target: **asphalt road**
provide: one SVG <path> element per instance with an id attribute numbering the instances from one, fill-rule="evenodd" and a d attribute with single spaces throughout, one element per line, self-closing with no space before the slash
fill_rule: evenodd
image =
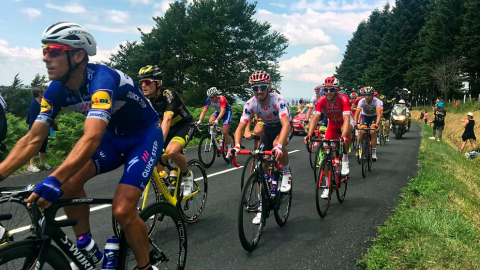
<path id="1" fill-rule="evenodd" d="M 232 169 L 221 158 L 217 158 L 213 166 L 206 171 L 210 174 L 219 173 L 208 178 L 209 186 L 207 203 L 203 215 L 196 223 L 187 226 L 188 244 L 187 269 L 357 269 L 356 262 L 370 245 L 369 240 L 376 235 L 377 227 L 384 223 L 399 198 L 401 188 L 416 174 L 420 141 L 420 127 L 414 122 L 411 130 L 400 140 L 393 139 L 385 146 L 379 146 L 377 152 L 378 159 L 364 180 L 361 175 L 361 168 L 356 161 L 354 154 L 350 154 L 350 178 L 345 201 L 341 205 L 333 195 L 327 216 L 322 219 L 316 212 L 313 174 L 301 136 L 295 136 L 287 147 L 290 152 L 290 162 L 293 173 L 293 196 L 291 213 L 286 225 L 280 228 L 272 217 L 268 219 L 259 244 L 255 250 L 249 253 L 244 250 L 239 242 L 237 230 L 237 208 L 240 197 L 239 184 L 241 169 Z M 108 198 L 112 196 L 123 170 L 120 168 L 112 172 L 93 178 L 86 186 L 87 195 L 92 198 Z M 107 238 L 113 234 L 111 227 L 111 206 L 91 212 L 91 226 L 95 241 L 103 246 Z M 1 186 L 20 186 L 41 181 L 49 173 L 42 173 L 11 176 Z M 187 159 L 197 158 L 197 148 L 188 148 Z M 69 229 L 65 229 L 72 238 L 74 233 Z M 242 164 L 246 159 L 242 157 L 237 160 Z M 247 148 L 252 147 L 253 143 L 246 142 Z"/>

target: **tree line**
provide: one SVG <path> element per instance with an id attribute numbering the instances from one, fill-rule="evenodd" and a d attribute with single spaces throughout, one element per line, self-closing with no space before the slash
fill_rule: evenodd
<path id="1" fill-rule="evenodd" d="M 246 100 L 252 96 L 248 83 L 248 78 L 254 71 L 259 69 L 266 70 L 271 74 L 274 86 L 278 89 L 281 79 L 278 69 L 278 59 L 284 54 L 288 44 L 287 38 L 278 32 L 272 31 L 269 23 L 256 21 L 253 17 L 255 13 L 256 3 L 250 3 L 245 0 L 198 0 L 189 5 L 186 0 L 173 2 L 163 17 L 154 17 L 155 25 L 150 33 L 141 32 L 141 42 L 128 42 L 120 46 L 120 50 L 112 56 L 107 64 L 126 73 L 133 78 L 137 78 L 139 69 L 147 65 L 156 65 L 162 69 L 164 74 L 163 84 L 178 91 L 188 106 L 203 106 L 206 90 L 211 87 L 217 87 L 233 104 L 236 98 Z"/>
<path id="2" fill-rule="evenodd" d="M 435 97 L 442 95 L 446 100 L 461 90 L 463 82 L 468 82 L 468 92 L 475 97 L 480 94 L 480 1 L 476 0 L 396 0 L 394 8 L 387 3 L 382 10 L 375 9 L 366 21 L 362 21 L 358 26 L 347 46 L 343 61 L 336 69 L 336 73 L 345 88 L 351 89 L 370 85 L 388 95 L 393 95 L 396 88 L 406 87 L 416 95 Z"/>

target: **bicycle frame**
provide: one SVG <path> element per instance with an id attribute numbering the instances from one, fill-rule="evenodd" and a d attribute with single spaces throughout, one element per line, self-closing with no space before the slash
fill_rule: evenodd
<path id="1" fill-rule="evenodd" d="M 336 153 L 340 157 L 340 153 L 339 149 L 342 149 L 342 153 L 344 152 L 343 147 L 344 144 L 343 141 L 338 139 L 334 140 L 317 139 L 313 139 L 310 141 L 315 142 L 324 143 L 328 144 L 324 148 L 324 155 L 323 159 L 326 163 L 327 169 L 329 171 L 334 171 L 335 175 L 334 176 L 338 183 L 333 188 L 330 182 L 331 177 L 329 178 L 328 187 L 335 189 L 339 189 L 342 183 L 349 179 L 347 174 L 341 179 L 339 179 L 339 165 L 333 163 L 333 153 Z M 318 187 L 321 187 L 321 181 L 318 181 Z M 338 142 L 339 146 L 338 148 L 334 145 Z M 325 172 L 325 168 L 321 169 Z M 317 176 L 320 177 L 321 174 Z M 319 148 L 319 152 L 321 151 Z"/>

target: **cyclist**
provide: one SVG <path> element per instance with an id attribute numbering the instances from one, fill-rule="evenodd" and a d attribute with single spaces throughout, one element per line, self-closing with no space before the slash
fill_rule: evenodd
<path id="1" fill-rule="evenodd" d="M 27 203 L 36 200 L 39 207 L 48 208 L 60 198 L 81 198 L 86 196 L 83 185 L 95 175 L 111 171 L 125 164 L 124 173 L 116 189 L 112 204 L 113 214 L 126 234 L 126 238 L 136 257 L 138 269 L 153 269 L 149 261 L 149 246 L 147 230 L 144 222 L 137 214 L 137 203 L 152 173 L 152 165 L 158 161 L 157 149 L 163 148 L 162 131 L 158 122 L 158 115 L 143 96 L 139 88 L 130 77 L 121 72 L 101 64 L 88 64 L 89 56 L 95 56 L 97 43 L 94 38 L 85 28 L 70 22 L 60 22 L 50 26 L 42 33 L 43 53 L 43 60 L 46 64 L 49 79 L 52 80 L 42 99 L 40 113 L 27 134 L 19 140 L 8 156 L 0 165 L 1 181 L 27 162 L 33 156 L 37 153 L 49 133 L 50 125 L 63 107 L 86 115 L 82 136 L 66 159 L 55 172 L 38 184 L 33 194 L 28 198 Z M 91 235 L 89 221 L 89 205 L 79 205 L 63 208 L 69 220 L 74 218 L 79 222 L 73 228 L 76 236 Z M 144 153 L 148 153 L 148 160 L 144 162 L 137 162 Z"/>
<path id="2" fill-rule="evenodd" d="M 329 120 L 329 124 L 326 131 L 325 138 L 327 140 L 332 140 L 339 139 L 338 130 L 341 130 L 341 137 L 344 141 L 344 146 L 342 160 L 342 166 L 341 175 L 349 175 L 349 162 L 348 158 L 349 142 L 348 138 L 350 138 L 353 127 L 353 122 L 350 114 L 351 110 L 350 104 L 348 96 L 339 93 L 340 84 L 339 80 L 334 77 L 327 77 L 323 85 L 324 95 L 317 103 L 314 114 L 309 129 L 308 134 L 304 139 L 304 143 L 309 143 L 310 139 L 314 132 L 321 113 L 323 112 Z M 321 195 L 322 199 L 328 197 L 328 189 L 327 192 Z"/>
<path id="3" fill-rule="evenodd" d="M 231 148 L 231 144 L 230 137 L 228 133 L 232 119 L 232 110 L 225 97 L 219 95 L 219 92 L 215 86 L 207 90 L 207 94 L 208 98 L 206 100 L 203 111 L 200 115 L 199 119 L 196 124 L 199 125 L 204 118 L 210 105 L 216 110 L 210 117 L 209 122 L 211 124 L 218 125 L 219 120 L 223 119 L 223 125 L 222 130 L 228 150 Z"/>
<path id="4" fill-rule="evenodd" d="M 250 139 L 251 138 L 250 131 L 250 126 L 251 122 L 254 122 L 255 124 L 253 135 L 254 134 L 260 137 L 263 130 L 263 124 L 264 124 L 261 118 L 256 114 L 254 114 L 254 121 L 250 121 L 245 131 L 246 136 L 245 137 Z M 281 96 L 280 91 L 274 89 L 274 90 L 269 91 L 272 93 L 277 93 Z"/>
<path id="5" fill-rule="evenodd" d="M 356 125 L 359 121 L 360 112 L 362 116 L 361 123 L 362 123 L 359 128 L 364 128 L 369 127 L 374 128 L 378 127 L 382 115 L 382 111 L 383 105 L 381 101 L 373 96 L 374 95 L 374 91 L 373 87 L 365 87 L 364 90 L 365 98 L 361 100 L 358 104 L 354 122 Z M 377 142 L 375 130 L 370 130 L 372 147 L 372 160 L 375 161 L 377 160 L 376 151 Z M 360 129 L 359 142 L 360 146 L 363 142 L 363 138 L 366 132 Z"/>
<path id="6" fill-rule="evenodd" d="M 390 99 L 392 100 L 387 100 L 385 95 L 380 95 L 379 98 L 382 101 L 383 105 L 382 117 L 386 120 L 386 131 L 387 135 L 386 139 L 387 143 L 389 141 L 390 127 L 391 109 L 392 111 L 393 106 L 395 103 L 396 98 Z"/>
<path id="7" fill-rule="evenodd" d="M 162 86 L 163 74 L 160 68 L 151 65 L 147 65 L 139 70 L 138 76 L 140 84 L 144 94 L 149 100 L 155 110 L 159 115 L 162 120 L 161 125 L 163 132 L 164 144 L 165 154 L 161 157 L 164 164 L 169 156 L 175 164 L 182 170 L 182 177 L 184 184 L 183 196 L 186 197 L 190 195 L 193 189 L 193 174 L 188 168 L 186 159 L 182 152 L 193 135 L 195 128 L 192 117 L 188 109 L 177 92 L 173 89 L 166 88 Z M 164 170 L 163 166 L 158 165 L 159 172 Z"/>
<path id="8" fill-rule="evenodd" d="M 256 114 L 261 117 L 264 123 L 261 138 L 260 150 L 265 151 L 272 150 L 276 158 L 283 166 L 283 176 L 281 184 L 280 192 L 290 192 L 292 179 L 289 164 L 288 152 L 286 146 L 293 135 L 293 125 L 291 115 L 285 100 L 279 93 L 270 93 L 271 87 L 271 77 L 266 71 L 258 70 L 253 73 L 249 78 L 249 82 L 254 93 L 254 97 L 249 100 L 245 103 L 240 122 L 235 133 L 235 147 L 229 151 L 228 156 L 235 155 L 240 150 L 240 146 L 245 129 L 250 121 L 252 114 Z M 259 224 L 262 216 L 259 212 L 253 220 L 253 224 Z M 247 132 L 245 136 L 247 139 Z"/>
<path id="9" fill-rule="evenodd" d="M 310 121 L 310 117 L 313 115 L 311 114 L 315 107 L 320 97 L 321 98 L 324 94 L 323 87 L 324 86 L 320 85 L 314 89 L 316 94 L 311 99 L 309 108 L 307 112 L 305 124 L 306 126 Z M 326 131 L 325 130 L 327 129 L 328 121 L 327 117 L 322 113 L 321 112 L 320 121 L 321 121 L 320 130 Z"/>

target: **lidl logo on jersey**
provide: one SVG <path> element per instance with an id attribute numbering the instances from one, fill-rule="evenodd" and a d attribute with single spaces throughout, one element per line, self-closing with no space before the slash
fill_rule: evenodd
<path id="1" fill-rule="evenodd" d="M 92 109 L 109 110 L 111 107 L 111 98 L 109 93 L 105 91 L 99 90 L 101 91 L 98 91 L 93 94 L 91 99 L 92 103 Z"/>
<path id="2" fill-rule="evenodd" d="M 49 111 L 53 108 L 52 107 L 48 101 L 46 99 L 42 98 L 41 105 L 41 111 L 40 111 L 41 113 Z"/>

